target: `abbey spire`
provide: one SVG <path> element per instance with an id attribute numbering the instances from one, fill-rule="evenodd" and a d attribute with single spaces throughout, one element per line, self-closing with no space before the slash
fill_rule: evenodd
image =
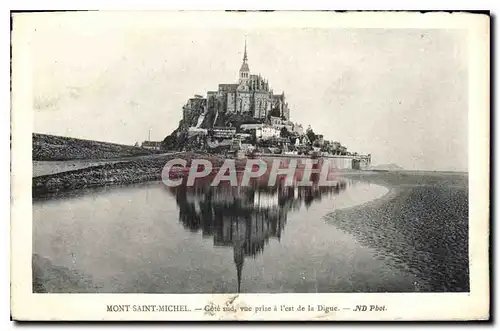
<path id="1" fill-rule="evenodd" d="M 248 58 L 247 57 L 247 47 L 246 38 L 245 36 L 245 40 L 244 53 L 243 62 L 247 62 Z"/>
<path id="2" fill-rule="evenodd" d="M 248 65 L 247 48 L 246 37 L 245 39 L 245 43 L 243 60 L 239 73 L 239 81 L 240 89 L 246 90 L 247 88 L 247 84 L 250 77 L 250 70 Z"/>
<path id="3" fill-rule="evenodd" d="M 248 64 L 247 47 L 247 45 L 246 39 L 245 37 L 245 41 L 244 52 L 243 61 L 240 70 L 240 78 L 246 78 L 250 78 L 247 76 L 251 73 L 250 72 Z M 245 75 L 242 77 L 241 74 L 243 72 L 247 73 L 247 75 Z"/>

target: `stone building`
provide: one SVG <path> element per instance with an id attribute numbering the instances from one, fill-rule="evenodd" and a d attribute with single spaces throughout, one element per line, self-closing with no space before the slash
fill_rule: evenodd
<path id="1" fill-rule="evenodd" d="M 214 138 L 223 138 L 228 139 L 233 137 L 236 133 L 236 128 L 232 127 L 215 127 L 210 130 Z"/>
<path id="2" fill-rule="evenodd" d="M 144 141 L 141 145 L 141 147 L 146 149 L 153 150 L 160 150 L 161 148 L 161 141 Z"/>
<path id="3" fill-rule="evenodd" d="M 247 49 L 245 40 L 245 45 L 243 61 L 239 70 L 238 82 L 230 84 L 219 84 L 217 91 L 209 91 L 207 94 L 207 106 L 209 111 L 230 113 L 247 114 L 259 119 L 266 119 L 270 114 L 281 117 L 288 121 L 290 113 L 285 97 L 284 93 L 275 95 L 269 85 L 268 81 L 260 75 L 251 73 L 248 62 Z"/>
<path id="4" fill-rule="evenodd" d="M 280 137 L 280 130 L 277 128 L 273 126 L 267 125 L 262 126 L 264 127 L 258 128 L 256 130 L 256 138 L 260 140 L 267 140 L 272 138 L 276 138 Z"/>
<path id="5" fill-rule="evenodd" d="M 184 119 L 189 118 L 189 117 L 193 112 L 197 112 L 199 113 L 204 111 L 207 105 L 207 99 L 203 98 L 202 96 L 196 95 L 192 98 L 188 99 L 187 103 L 183 107 L 183 117 Z"/>

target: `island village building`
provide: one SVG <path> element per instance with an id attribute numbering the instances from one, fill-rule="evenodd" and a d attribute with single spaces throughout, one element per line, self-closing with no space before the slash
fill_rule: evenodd
<path id="1" fill-rule="evenodd" d="M 207 92 L 208 109 L 215 108 L 216 111 L 222 111 L 228 114 L 234 113 L 247 114 L 251 114 L 254 118 L 265 119 L 272 112 L 285 120 L 289 120 L 290 116 L 288 105 L 285 99 L 284 92 L 280 94 L 274 94 L 269 85 L 268 81 L 259 75 L 251 74 L 248 61 L 246 42 L 245 45 L 243 60 L 239 72 L 239 78 L 238 83 L 230 84 L 219 84 L 218 91 L 211 91 Z"/>
<path id="2" fill-rule="evenodd" d="M 256 147 L 245 141 L 253 135 L 257 142 L 270 141 L 283 147 L 283 153 L 295 153 L 300 148 L 339 157 L 335 162 L 341 168 L 362 168 L 368 166 L 371 161 L 371 156 L 358 155 L 347 152 L 347 148 L 343 146 L 338 142 L 330 142 L 325 140 L 322 135 L 316 135 L 316 141 L 310 141 L 302 125 L 290 121 L 290 109 L 284 92 L 275 95 L 268 81 L 260 75 L 252 74 L 248 63 L 247 46 L 245 41 L 244 52 L 242 63 L 239 70 L 237 82 L 220 84 L 217 91 L 208 91 L 206 98 L 200 95 L 190 98 L 183 108 L 183 121 L 189 125 L 187 129 L 189 137 L 196 137 L 200 141 L 207 137 L 206 142 L 210 149 L 227 145 L 232 150 L 242 150 L 251 151 Z M 220 119 L 224 119 L 236 116 L 245 120 L 236 127 L 227 121 L 221 125 Z M 282 137 L 283 127 L 289 133 L 289 137 Z M 288 146 L 295 151 L 288 152 Z"/>
<path id="3" fill-rule="evenodd" d="M 187 119 L 192 111 L 198 111 L 202 113 L 196 126 L 190 128 L 191 133 L 204 133 L 206 130 L 200 127 L 206 113 L 211 112 L 216 113 L 216 118 L 223 114 L 229 115 L 234 114 L 248 115 L 255 119 L 264 122 L 268 120 L 270 124 L 245 124 L 249 127 L 242 127 L 242 129 L 253 129 L 257 130 L 257 134 L 260 138 L 265 139 L 275 137 L 279 137 L 280 129 L 285 126 L 289 132 L 295 131 L 299 134 L 303 134 L 303 129 L 302 125 L 290 122 L 290 110 L 283 91 L 281 94 L 275 94 L 271 88 L 268 81 L 260 75 L 251 74 L 248 62 L 247 47 L 245 42 L 243 61 L 240 68 L 238 82 L 227 84 L 219 84 L 217 91 L 208 91 L 206 99 L 199 95 L 196 95 L 192 98 L 188 100 L 187 104 L 183 107 L 183 117 Z M 230 129 L 219 127 L 214 127 L 213 130 L 216 137 L 221 138 L 228 136 Z"/>

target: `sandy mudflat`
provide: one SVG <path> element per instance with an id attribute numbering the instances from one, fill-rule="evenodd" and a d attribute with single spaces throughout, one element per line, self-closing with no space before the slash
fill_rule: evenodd
<path id="1" fill-rule="evenodd" d="M 356 207 L 337 211 L 327 216 L 329 223 L 354 236 L 363 245 L 375 248 L 380 258 L 425 280 L 429 285 L 428 291 L 437 292 L 456 292 L 469 291 L 468 242 L 468 175 L 464 173 L 426 172 L 369 172 L 349 175 L 349 177 L 387 186 L 392 190 L 384 197 Z"/>
<path id="2" fill-rule="evenodd" d="M 323 238 L 328 250 L 332 249 L 331 262 L 335 274 L 339 274 L 337 263 L 360 263 L 355 259 L 351 260 L 353 254 L 363 256 L 366 247 L 375 252 L 374 261 L 383 260 L 381 265 L 384 272 L 370 273 L 356 268 L 355 264 L 349 265 L 354 270 L 343 281 L 349 280 L 353 283 L 347 288 L 332 285 L 330 277 L 323 279 L 318 289 L 326 292 L 395 291 L 454 292 L 469 291 L 468 268 L 468 175 L 461 173 L 389 172 L 345 172 L 343 176 L 389 187 L 389 193 L 381 198 L 363 204 L 338 210 L 326 216 L 326 222 L 355 240 L 352 246 L 357 248 L 352 252 L 334 251 L 340 247 L 334 238 L 327 237 Z M 84 268 L 60 267 L 47 258 L 34 253 L 33 260 L 33 292 L 101 292 L 99 286 L 94 285 L 92 272 Z M 392 270 L 395 278 L 397 274 L 406 275 L 401 282 L 408 278 L 417 280 L 414 287 L 400 286 L 384 278 L 388 270 Z M 252 260 L 247 260 L 248 265 L 245 270 L 249 279 L 250 273 L 258 269 L 249 267 Z M 311 261 L 306 253 L 301 265 L 309 266 Z M 287 228 L 288 235 L 294 230 L 292 221 Z M 220 274 L 214 272 L 214 279 L 220 278 Z M 298 262 L 293 258 L 289 261 L 294 265 Z M 253 283 L 246 281 L 245 286 L 249 287 Z M 291 236 L 291 243 L 299 239 Z M 298 220 L 294 224 L 301 225 L 303 221 Z M 174 273 L 184 272 L 180 267 Z M 304 233 L 311 225 L 305 229 L 296 232 Z M 152 193 L 148 203 L 152 203 Z M 155 268 L 164 264 L 157 263 Z"/>
<path id="3" fill-rule="evenodd" d="M 50 260 L 37 254 L 33 254 L 32 259 L 32 289 L 34 293 L 94 293 L 99 291 L 99 289 L 93 285 L 92 279 L 86 275 L 80 273 L 75 270 L 53 265 Z"/>

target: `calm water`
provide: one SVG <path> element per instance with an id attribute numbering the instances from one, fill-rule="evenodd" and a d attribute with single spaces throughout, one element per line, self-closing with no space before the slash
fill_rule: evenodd
<path id="1" fill-rule="evenodd" d="M 341 180 L 336 187 L 303 187 L 285 186 L 280 182 L 274 187 L 253 183 L 248 187 L 211 186 L 209 181 L 198 182 L 195 187 L 168 188 L 159 181 L 129 186 L 90 190 L 53 199 L 35 201 L 33 205 L 34 223 L 33 250 L 42 271 L 40 281 L 47 292 L 185 293 L 244 292 L 345 292 L 368 291 L 414 291 L 421 281 L 377 257 L 373 249 L 364 247 L 350 235 L 325 222 L 324 216 L 338 209 L 347 208 L 381 197 L 387 193 L 387 188 L 367 183 Z"/>

